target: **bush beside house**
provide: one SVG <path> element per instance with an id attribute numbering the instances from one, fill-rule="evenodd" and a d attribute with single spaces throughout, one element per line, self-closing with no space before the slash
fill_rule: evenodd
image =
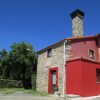
<path id="1" fill-rule="evenodd" d="M 4 79 L 0 79 L 0 88 L 22 88 L 23 86 L 21 81 L 13 80 Z"/>

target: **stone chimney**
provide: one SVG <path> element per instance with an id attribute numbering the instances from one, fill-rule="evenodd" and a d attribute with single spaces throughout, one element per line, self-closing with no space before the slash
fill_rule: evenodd
<path id="1" fill-rule="evenodd" d="M 75 11 L 71 13 L 72 23 L 72 29 L 73 37 L 76 37 L 83 36 L 84 32 L 83 31 L 83 21 L 84 13 L 81 11 L 77 9 L 76 11 L 75 9 Z"/>

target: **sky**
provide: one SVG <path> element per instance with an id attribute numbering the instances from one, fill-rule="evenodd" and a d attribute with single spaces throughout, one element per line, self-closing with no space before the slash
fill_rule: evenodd
<path id="1" fill-rule="evenodd" d="M 84 20 L 84 35 L 86 36 L 91 35 L 95 35 L 100 33 L 100 0 L 0 0 L 0 50 L 5 49 L 9 51 L 10 50 L 10 46 L 14 43 L 22 42 L 23 41 L 29 43 L 31 43 L 35 50 L 38 51 L 42 49 L 65 38 L 73 37 L 72 36 L 72 20 L 70 16 L 70 13 L 77 9 L 79 9 L 85 13 Z"/>

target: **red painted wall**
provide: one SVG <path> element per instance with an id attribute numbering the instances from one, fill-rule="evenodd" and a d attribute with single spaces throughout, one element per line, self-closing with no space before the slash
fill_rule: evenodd
<path id="1" fill-rule="evenodd" d="M 99 61 L 98 52 L 98 47 L 96 45 L 96 41 L 93 39 L 89 39 L 85 40 L 76 40 L 72 41 L 71 47 L 72 46 L 71 52 L 72 54 L 71 58 L 76 58 L 81 57 L 90 59 L 89 54 L 89 49 L 91 49 L 95 50 L 95 61 Z"/>
<path id="2" fill-rule="evenodd" d="M 88 96 L 95 95 L 93 96 L 100 94 L 100 83 L 96 83 L 96 68 L 100 68 L 100 64 L 87 61 L 83 62 L 82 61 L 83 71 L 83 96 Z"/>
<path id="3" fill-rule="evenodd" d="M 74 61 L 72 62 L 68 62 L 66 65 L 66 93 L 69 94 L 74 94 L 81 95 L 82 93 L 82 68 L 81 61 Z"/>
<path id="4" fill-rule="evenodd" d="M 96 83 L 96 68 L 100 68 L 100 63 L 97 63 L 92 61 L 81 59 L 80 60 L 76 60 L 67 62 L 66 67 L 66 94 L 75 94 L 79 95 L 83 97 L 90 96 L 94 96 L 100 94 L 100 84 L 98 83 Z"/>

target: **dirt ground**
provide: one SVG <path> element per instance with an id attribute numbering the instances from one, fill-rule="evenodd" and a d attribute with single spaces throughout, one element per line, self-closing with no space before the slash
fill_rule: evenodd
<path id="1" fill-rule="evenodd" d="M 26 95 L 28 96 L 0 96 L 0 100 L 65 100 L 63 98 L 53 97 L 49 97 L 35 96 L 30 96 Z"/>

